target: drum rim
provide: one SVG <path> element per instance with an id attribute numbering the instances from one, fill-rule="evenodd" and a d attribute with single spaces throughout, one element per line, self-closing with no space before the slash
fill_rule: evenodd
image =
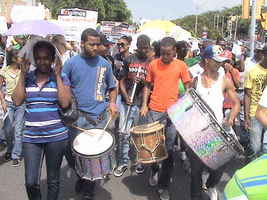
<path id="1" fill-rule="evenodd" d="M 135 128 L 141 127 L 145 125 L 142 125 L 136 126 L 130 129 L 130 132 L 135 135 L 146 134 L 150 134 L 154 132 L 158 131 L 162 129 L 164 129 L 165 125 L 164 124 L 159 122 L 160 121 L 156 121 L 148 124 L 146 125 L 154 125 L 154 128 L 158 128 L 153 130 L 153 132 L 151 128 L 153 127 L 150 127 L 145 130 L 135 130 Z"/>
<path id="2" fill-rule="evenodd" d="M 81 134 L 82 132 L 76 135 L 74 139 L 71 144 L 72 144 L 71 147 L 71 148 L 73 152 L 74 153 L 79 156 L 85 158 L 90 158 L 88 159 L 92 158 L 90 159 L 98 158 L 104 155 L 109 153 L 114 149 L 115 145 L 115 136 L 111 133 L 109 131 L 105 130 L 105 132 L 109 133 L 111 136 L 113 140 L 112 145 L 105 151 L 101 153 L 92 155 L 86 155 L 78 152 L 74 149 L 73 144 L 77 136 Z M 94 129 L 98 129 L 102 130 L 104 129 L 96 128 L 91 128 L 93 129 L 88 129 L 88 131 Z"/>

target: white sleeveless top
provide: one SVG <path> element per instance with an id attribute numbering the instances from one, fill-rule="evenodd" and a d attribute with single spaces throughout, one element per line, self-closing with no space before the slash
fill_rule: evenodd
<path id="1" fill-rule="evenodd" d="M 202 82 L 202 76 L 200 75 L 198 75 L 197 87 L 196 88 L 197 91 L 202 98 L 213 111 L 216 117 L 218 122 L 221 124 L 223 121 L 223 106 L 224 98 L 222 86 L 223 86 L 224 74 L 219 73 L 219 76 L 217 81 L 213 83 L 213 85 L 209 88 L 207 88 L 203 87 Z"/>

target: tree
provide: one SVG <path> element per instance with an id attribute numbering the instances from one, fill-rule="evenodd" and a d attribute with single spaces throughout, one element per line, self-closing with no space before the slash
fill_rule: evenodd
<path id="1" fill-rule="evenodd" d="M 198 33 L 196 34 L 194 33 L 196 17 L 195 15 L 190 15 L 183 18 L 178 19 L 174 20 L 174 23 L 193 33 L 194 36 L 199 37 L 200 37 L 203 31 L 207 31 L 208 33 L 209 38 L 214 39 L 215 39 L 219 36 L 227 37 L 230 33 L 228 32 L 231 31 L 227 29 L 227 24 L 230 18 L 230 16 L 241 16 L 242 12 L 242 7 L 240 6 L 235 6 L 237 7 L 229 8 L 225 8 L 221 11 L 211 11 L 203 13 L 199 15 L 198 16 Z M 237 36 L 240 38 L 245 38 L 248 34 L 250 21 L 246 19 L 240 19 L 238 23 Z M 232 30 L 234 33 L 234 28 Z"/>
<path id="2" fill-rule="evenodd" d="M 101 21 L 105 20 L 120 21 L 129 22 L 131 19 L 131 12 L 127 7 L 124 1 L 125 0 L 40 0 L 40 2 L 50 9 L 51 12 L 53 17 L 56 18 L 58 13 L 60 9 L 65 8 L 79 8 L 93 10 L 97 10 L 98 12 L 98 20 Z"/>

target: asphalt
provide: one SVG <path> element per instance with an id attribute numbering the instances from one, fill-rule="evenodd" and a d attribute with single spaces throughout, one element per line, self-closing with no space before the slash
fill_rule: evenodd
<path id="1" fill-rule="evenodd" d="M 148 182 L 149 170 L 147 169 L 143 175 L 137 175 L 131 167 L 121 178 L 117 178 L 111 175 L 108 180 L 98 182 L 96 192 L 95 200 L 159 200 L 156 190 L 156 188 L 149 187 Z M 24 165 L 22 160 L 21 166 L 17 167 L 11 166 L 11 162 L 5 162 L 3 158 L 4 151 L 0 153 L 0 200 L 27 200 L 24 184 Z M 190 178 L 182 168 L 182 165 L 177 157 L 171 185 L 171 200 L 190 200 L 190 191 L 189 186 L 190 182 Z M 75 193 L 74 188 L 76 177 L 75 172 L 68 167 L 66 160 L 64 160 L 62 164 L 61 179 L 61 187 L 59 200 L 80 200 L 81 197 Z M 236 159 L 226 165 L 224 174 L 218 186 L 218 190 L 221 196 L 224 187 L 228 180 L 231 178 L 235 171 L 243 165 L 241 161 Z M 46 200 L 46 180 L 45 161 L 43 164 L 41 180 L 41 185 L 43 193 L 43 200 Z"/>

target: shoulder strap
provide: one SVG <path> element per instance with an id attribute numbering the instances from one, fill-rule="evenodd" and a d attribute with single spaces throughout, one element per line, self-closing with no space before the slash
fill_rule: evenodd
<path id="1" fill-rule="evenodd" d="M 192 86 L 195 90 L 197 88 L 198 80 L 198 76 L 197 76 L 193 79 L 193 84 Z"/>

